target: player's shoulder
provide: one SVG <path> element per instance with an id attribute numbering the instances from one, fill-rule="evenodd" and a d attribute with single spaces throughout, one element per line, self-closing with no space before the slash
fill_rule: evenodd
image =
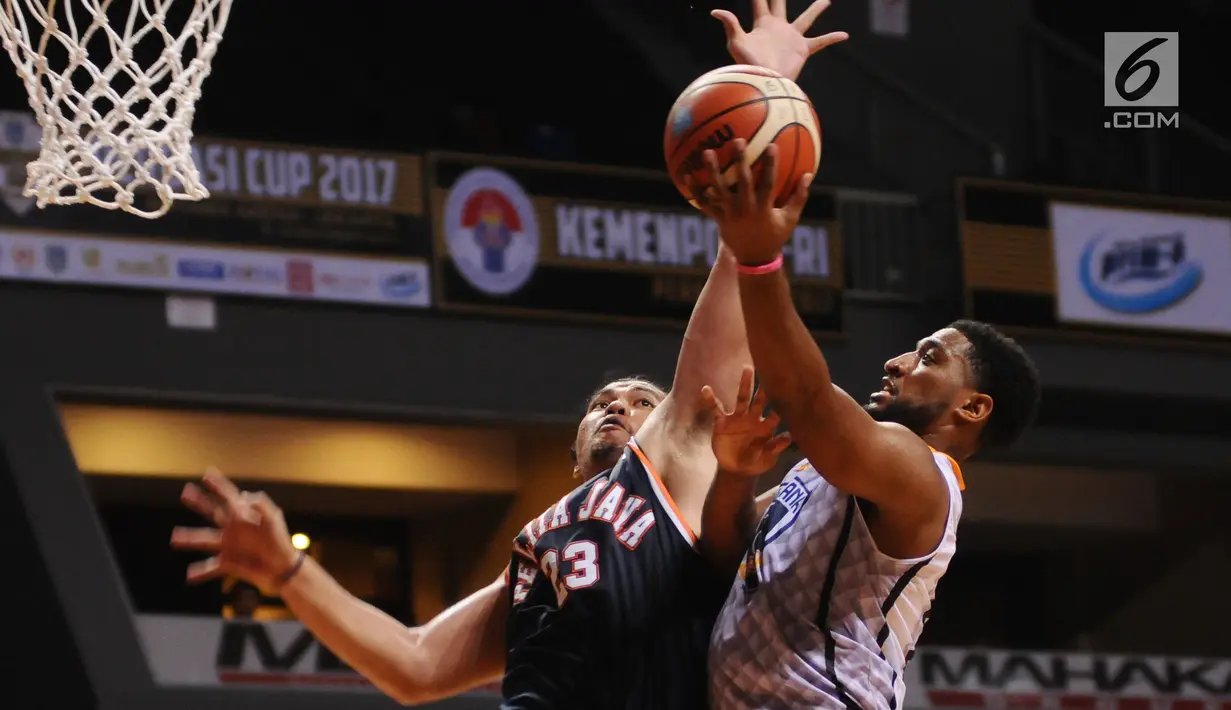
<path id="1" fill-rule="evenodd" d="M 910 488 L 917 493 L 933 494 L 938 503 L 949 498 L 950 480 L 954 474 L 950 472 L 950 463 L 956 471 L 956 463 L 953 459 L 931 447 L 925 440 L 909 428 L 894 422 L 877 422 L 876 426 L 880 429 L 875 465 L 883 467 L 892 467 L 898 474 L 900 480 L 912 482 Z"/>
<path id="2" fill-rule="evenodd" d="M 906 467 L 917 468 L 923 471 L 930 471 L 934 468 L 933 449 L 925 440 L 912 430 L 905 426 L 896 422 L 876 422 L 878 448 L 882 456 L 889 456 L 897 460 L 897 464 Z"/>

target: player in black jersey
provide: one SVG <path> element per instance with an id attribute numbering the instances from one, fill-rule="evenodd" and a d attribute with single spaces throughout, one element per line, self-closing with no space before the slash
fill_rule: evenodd
<path id="1" fill-rule="evenodd" d="M 703 502 L 716 469 L 708 411 L 699 398 L 704 383 L 730 383 L 750 360 L 740 318 L 733 260 L 723 249 L 693 312 L 677 366 L 674 389 L 690 397 L 675 396 L 644 380 L 620 380 L 604 386 L 591 399 L 576 438 L 576 474 L 586 482 L 525 526 L 513 543 L 512 563 L 498 579 L 421 627 L 410 629 L 348 593 L 310 558 L 292 547 L 281 511 L 264 494 L 243 492 L 218 472 L 207 472 L 201 487 L 186 485 L 182 501 L 215 523 L 217 528 L 173 530 L 172 545 L 178 548 L 210 551 L 216 556 L 189 566 L 190 583 L 232 574 L 256 585 L 268 596 L 280 595 L 292 612 L 324 645 L 401 704 L 416 704 L 451 695 L 503 677 L 504 710 L 591 708 L 701 710 L 706 704 L 706 655 L 710 631 L 731 580 L 715 575 L 695 547 Z"/>
<path id="2" fill-rule="evenodd" d="M 241 492 L 217 471 L 206 474 L 203 488 L 187 485 L 182 500 L 218 527 L 174 530 L 171 543 L 178 548 L 208 551 L 214 556 L 189 566 L 190 583 L 232 574 L 257 585 L 268 595 L 280 595 L 296 616 L 328 648 L 397 701 L 410 705 L 453 695 L 503 676 L 504 709 L 700 710 L 706 706 L 705 660 L 711 626 L 731 580 L 714 577 L 696 549 L 701 511 L 717 466 L 711 446 L 712 417 L 701 395 L 703 385 L 717 387 L 719 397 L 733 395 L 739 372 L 749 363 L 734 262 L 723 247 L 692 314 L 678 360 L 671 394 L 641 379 L 610 382 L 592 397 L 576 438 L 576 473 L 585 483 L 529 523 L 514 541 L 511 565 L 500 578 L 422 626 L 410 629 L 346 592 L 325 571 L 291 545 L 281 511 L 264 495 Z M 830 1 L 818 0 L 792 24 L 785 20 L 785 0 L 754 0 L 754 31 L 744 34 L 731 13 L 715 12 L 727 28 L 728 46 L 737 62 L 766 66 L 794 79 L 810 54 L 845 37 L 844 32 L 806 39 L 803 34 Z"/>
<path id="3" fill-rule="evenodd" d="M 523 528 L 513 545 L 507 669 L 503 685 L 506 708 L 574 708 L 583 704 L 595 708 L 705 708 L 706 650 L 705 641 L 724 599 L 730 578 L 718 575 L 696 550 L 699 507 L 705 496 L 687 481 L 667 483 L 663 476 L 687 476 L 708 485 L 709 457 L 694 448 L 709 443 L 709 427 L 696 419 L 695 402 L 687 403 L 686 418 L 674 426 L 665 407 L 685 409 L 648 382 L 633 380 L 614 382 L 595 395 L 579 431 L 579 448 L 592 462 L 620 456 L 613 467 L 588 480 Z M 727 356 L 717 369 L 729 370 L 745 358 L 742 342 L 731 341 L 738 359 Z M 723 287 L 727 274 L 717 270 L 711 286 Z M 651 460 L 667 463 L 661 476 Z"/>
<path id="4" fill-rule="evenodd" d="M 696 548 L 701 509 L 717 465 L 711 449 L 709 416 L 699 397 L 704 382 L 729 383 L 750 360 L 740 319 L 733 260 L 723 250 L 691 318 L 675 376 L 675 389 L 692 397 L 676 397 L 641 379 L 608 383 L 592 397 L 576 438 L 576 474 L 586 482 L 525 526 L 513 543 L 512 563 L 497 580 L 420 627 L 410 629 L 348 593 L 314 561 L 292 547 L 281 511 L 264 494 L 243 492 L 217 471 L 207 472 L 200 487 L 188 483 L 181 500 L 216 524 L 217 528 L 174 530 L 173 547 L 213 552 L 215 556 L 188 566 L 190 583 L 232 574 L 260 587 L 266 596 L 280 595 L 292 612 L 324 645 L 401 704 L 418 704 L 451 695 L 503 677 L 504 710 L 595 708 L 701 710 L 706 707 L 706 656 L 709 634 L 731 580 L 713 573 Z"/>

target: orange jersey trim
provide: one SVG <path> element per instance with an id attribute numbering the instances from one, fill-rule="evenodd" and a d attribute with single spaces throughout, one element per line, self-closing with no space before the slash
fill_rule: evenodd
<path id="1" fill-rule="evenodd" d="M 959 489 L 964 491 L 966 487 L 960 466 L 954 458 L 943 452 L 937 451 L 936 449 L 929 447 L 934 453 L 938 453 L 945 457 L 950 462 L 959 485 Z"/>
<path id="2" fill-rule="evenodd" d="M 630 440 L 629 446 L 638 457 L 646 470 L 662 492 L 661 496 L 679 522 L 681 531 L 685 532 L 691 543 L 695 546 L 698 538 L 676 504 L 669 490 L 645 454 L 634 440 Z"/>

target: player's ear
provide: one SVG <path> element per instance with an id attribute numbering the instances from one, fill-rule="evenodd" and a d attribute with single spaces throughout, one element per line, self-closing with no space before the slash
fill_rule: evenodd
<path id="1" fill-rule="evenodd" d="M 957 410 L 957 415 L 965 421 L 972 424 L 984 421 L 989 417 L 993 409 L 993 400 L 989 395 L 974 391 Z"/>

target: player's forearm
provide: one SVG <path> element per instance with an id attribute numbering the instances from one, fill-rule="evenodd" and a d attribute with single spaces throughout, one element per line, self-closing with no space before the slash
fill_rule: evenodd
<path id="1" fill-rule="evenodd" d="M 720 469 L 711 484 L 705 502 L 702 515 L 702 527 L 699 545 L 702 552 L 715 567 L 725 573 L 734 573 L 752 540 L 757 522 L 756 478 L 726 472 Z"/>
<path id="2" fill-rule="evenodd" d="M 459 659 L 451 658 L 448 644 L 434 649 L 426 627 L 410 629 L 400 622 L 349 593 L 321 567 L 309 558 L 300 571 L 282 590 L 282 598 L 294 614 L 320 642 L 385 693 L 402 704 L 416 704 L 440 698 L 457 691 Z M 452 640 L 455 647 L 466 643 L 466 638 Z M 472 685 L 480 684 L 484 679 L 478 677 Z"/>
<path id="3" fill-rule="evenodd" d="M 729 401 L 734 398 L 741 371 L 752 362 L 744 327 L 735 259 L 724 245 L 720 248 L 716 262 L 694 308 L 684 336 L 673 385 L 673 397 L 680 398 L 674 405 L 681 408 L 678 412 L 691 420 L 703 412 L 700 396 L 701 387 L 708 385 L 713 388 L 721 401 Z"/>
<path id="4" fill-rule="evenodd" d="M 820 349 L 797 312 L 791 297 L 790 286 L 783 270 L 767 274 L 739 276 L 740 294 L 748 341 L 761 385 L 767 393 L 774 408 L 791 428 L 793 421 L 832 396 L 833 388 L 829 369 Z"/>
<path id="5" fill-rule="evenodd" d="M 321 567 L 309 558 L 300 571 L 282 590 L 282 597 L 291 610 L 322 644 L 384 692 L 399 702 L 409 701 L 413 692 L 430 686 L 430 675 L 417 641 L 417 635 L 400 622 L 350 594 Z"/>

